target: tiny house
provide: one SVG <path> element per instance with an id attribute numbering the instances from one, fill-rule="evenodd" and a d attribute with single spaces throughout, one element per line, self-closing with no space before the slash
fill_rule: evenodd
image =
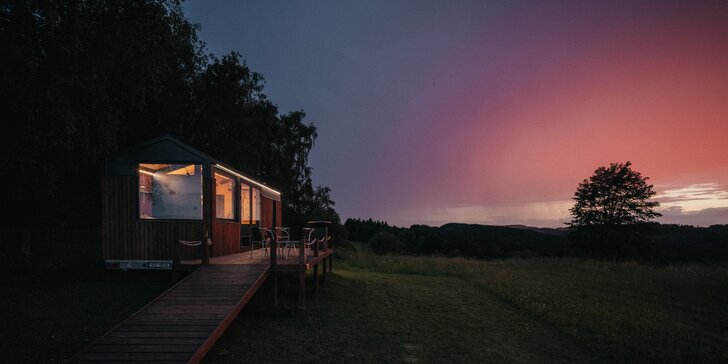
<path id="1" fill-rule="evenodd" d="M 110 269 L 170 269 L 180 241 L 211 241 L 210 256 L 221 256 L 240 252 L 242 242 L 250 239 L 252 226 L 271 228 L 281 224 L 281 193 L 247 176 L 228 165 L 170 136 L 163 136 L 129 148 L 107 159 L 102 184 L 102 246 L 106 267 Z M 200 259 L 195 249 L 182 249 L 180 259 Z"/>

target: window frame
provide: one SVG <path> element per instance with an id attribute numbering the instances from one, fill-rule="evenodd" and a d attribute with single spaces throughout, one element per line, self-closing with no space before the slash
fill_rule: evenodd
<path id="1" fill-rule="evenodd" d="M 240 223 L 246 225 L 259 225 L 261 221 L 262 215 L 262 193 L 261 189 L 252 184 L 241 181 L 240 184 L 240 193 L 239 200 L 241 200 L 240 207 Z M 248 206 L 250 210 L 249 211 L 249 219 L 243 219 L 244 215 L 242 208 L 242 199 L 243 195 L 242 190 L 243 186 L 249 187 L 248 194 L 249 202 Z M 258 191 L 258 220 L 254 219 L 254 205 L 253 201 L 254 191 Z"/>
<path id="2" fill-rule="evenodd" d="M 204 197 L 204 186 L 205 162 L 175 161 L 153 161 L 146 160 L 142 161 L 137 161 L 134 175 L 135 187 L 136 191 L 134 200 L 135 220 L 141 222 L 177 222 L 202 223 L 204 220 L 204 208 L 205 204 Z M 181 219 L 179 218 L 172 219 L 152 218 L 141 218 L 140 193 L 140 172 L 142 164 L 148 164 L 191 165 L 200 166 L 200 202 L 201 214 L 200 218 Z"/>
<path id="3" fill-rule="evenodd" d="M 260 225 L 262 220 L 262 204 L 263 202 L 262 189 L 253 187 L 251 190 L 251 220 L 255 222 Z M 254 219 L 256 210 L 255 211 L 255 206 L 254 202 L 256 201 L 253 197 L 255 196 L 255 191 L 257 191 L 257 210 L 258 220 Z"/>
<path id="4" fill-rule="evenodd" d="M 240 180 L 240 187 L 238 188 L 239 192 L 239 198 L 240 202 L 239 204 L 240 216 L 239 220 L 241 224 L 253 226 L 252 211 L 252 192 L 253 186 L 250 184 Z M 242 204 L 243 195 L 242 190 L 244 186 L 248 188 L 248 198 L 249 218 L 244 220 L 243 218 L 245 215 L 243 210 L 243 202 Z"/>
<path id="5" fill-rule="evenodd" d="M 213 172 L 213 179 L 216 181 L 217 180 L 216 175 L 218 174 L 222 176 L 231 180 L 234 186 L 232 191 L 233 193 L 232 199 L 233 205 L 233 218 L 223 218 L 217 217 L 217 202 L 215 199 L 215 207 L 214 216 L 215 220 L 230 222 L 236 222 L 241 220 L 242 216 L 237 216 L 240 215 L 239 208 L 240 203 L 239 200 L 239 196 L 238 179 L 230 174 L 220 169 L 215 167 L 212 172 Z M 217 183 L 215 182 L 215 190 L 213 194 L 216 200 L 217 193 L 216 192 L 217 187 Z"/>

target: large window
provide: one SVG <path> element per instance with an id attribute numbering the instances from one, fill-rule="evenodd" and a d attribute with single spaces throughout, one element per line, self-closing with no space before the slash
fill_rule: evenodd
<path id="1" fill-rule="evenodd" d="M 235 184 L 234 180 L 219 173 L 215 173 L 216 189 L 215 195 L 216 195 L 215 205 L 216 209 L 216 218 L 221 219 L 235 219 L 234 212 L 235 214 L 234 198 Z"/>
<path id="2" fill-rule="evenodd" d="M 260 197 L 260 190 L 253 188 L 252 192 L 252 215 L 254 222 L 256 222 L 260 221 L 261 200 Z"/>
<path id="3" fill-rule="evenodd" d="M 260 190 L 256 189 L 244 184 L 241 184 L 241 223 L 246 224 L 252 223 L 255 224 L 260 220 Z"/>
<path id="4" fill-rule="evenodd" d="M 187 219 L 202 220 L 202 166 L 194 164 L 139 164 L 139 217 L 143 219 Z"/>
<path id="5" fill-rule="evenodd" d="M 241 183 L 241 223 L 246 224 L 251 223 L 251 190 L 250 186 Z"/>

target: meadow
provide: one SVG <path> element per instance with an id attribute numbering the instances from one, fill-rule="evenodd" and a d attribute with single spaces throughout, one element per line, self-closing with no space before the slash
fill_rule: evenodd
<path id="1" fill-rule="evenodd" d="M 338 251 L 333 274 L 317 294 L 309 292 L 305 311 L 296 307 L 295 284 L 281 283 L 280 306 L 273 308 L 270 285 L 264 285 L 208 355 L 206 362 L 359 362 L 364 363 L 439 362 L 728 362 L 728 266 L 698 264 L 661 266 L 564 258 L 513 259 L 490 261 L 455 258 L 374 255 L 361 250 Z M 167 275 L 99 272 L 80 275 L 66 275 L 2 278 L 6 295 L 0 303 L 2 351 L 6 362 L 62 362 L 164 290 L 170 283 Z"/>
<path id="2" fill-rule="evenodd" d="M 628 262 L 612 262 L 557 258 L 486 261 L 452 258 L 397 256 L 378 256 L 360 251 L 350 251 L 337 261 L 333 278 L 303 312 L 295 309 L 293 299 L 276 309 L 269 307 L 269 297 L 262 295 L 245 310 L 208 356 L 207 362 L 236 362 L 242 360 L 273 362 L 299 361 L 362 362 L 728 362 L 728 267 L 716 265 L 651 266 Z"/>

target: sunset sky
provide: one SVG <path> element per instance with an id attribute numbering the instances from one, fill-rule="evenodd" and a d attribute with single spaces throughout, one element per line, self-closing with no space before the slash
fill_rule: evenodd
<path id="1" fill-rule="evenodd" d="M 728 1 L 356 1 L 226 2 L 194 0 L 185 4 L 186 15 L 201 26 L 201 37 L 216 56 L 238 50 L 249 66 L 266 77 L 266 94 L 285 112 L 304 109 L 320 134 L 311 157 L 315 184 L 329 185 L 341 217 L 375 218 L 399 225 L 462 222 L 505 225 L 564 226 L 576 186 L 599 166 L 628 161 L 654 184 L 661 202 L 662 222 L 702 225 L 728 223 Z"/>

